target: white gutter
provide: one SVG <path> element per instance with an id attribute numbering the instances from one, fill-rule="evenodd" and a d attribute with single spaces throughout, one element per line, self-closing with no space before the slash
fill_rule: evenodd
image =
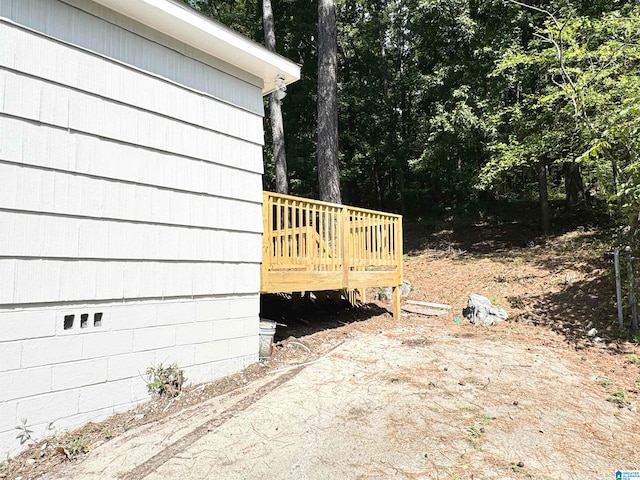
<path id="1" fill-rule="evenodd" d="M 271 52 L 261 45 L 250 40 L 219 23 L 195 11 L 186 5 L 173 0 L 92 0 L 124 15 L 241 69 L 263 80 L 263 95 L 274 92 L 277 77 L 284 78 L 284 84 L 290 84 L 300 78 L 300 67 L 292 61 Z"/>

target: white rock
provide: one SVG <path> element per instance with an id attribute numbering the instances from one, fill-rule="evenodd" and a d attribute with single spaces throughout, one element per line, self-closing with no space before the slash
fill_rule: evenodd
<path id="1" fill-rule="evenodd" d="M 471 294 L 467 306 L 463 311 L 464 316 L 472 323 L 477 325 L 488 326 L 496 324 L 499 321 L 505 321 L 508 317 L 507 312 L 503 309 L 494 306 L 488 298 L 477 294 Z"/>

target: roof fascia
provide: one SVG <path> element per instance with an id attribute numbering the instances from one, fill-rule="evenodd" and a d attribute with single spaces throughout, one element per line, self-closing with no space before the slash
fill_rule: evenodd
<path id="1" fill-rule="evenodd" d="M 93 0 L 93 1 L 167 35 L 251 74 L 263 80 L 262 95 L 275 91 L 277 78 L 281 78 L 285 86 L 300 79 L 300 66 L 289 60 L 268 50 L 263 46 L 248 39 L 218 22 L 203 15 L 186 5 L 174 0 Z"/>

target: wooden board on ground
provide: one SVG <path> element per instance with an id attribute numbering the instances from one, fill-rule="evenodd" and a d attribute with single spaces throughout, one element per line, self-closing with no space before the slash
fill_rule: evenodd
<path id="1" fill-rule="evenodd" d="M 447 314 L 447 310 L 441 309 L 430 308 L 422 306 L 416 305 L 404 305 L 400 308 L 405 312 L 414 313 L 427 316 L 439 316 Z"/>
<path id="2" fill-rule="evenodd" d="M 419 301 L 411 300 L 406 300 L 407 304 L 424 306 L 427 307 L 431 307 L 437 309 L 449 309 L 453 308 L 450 305 L 428 302 Z"/>

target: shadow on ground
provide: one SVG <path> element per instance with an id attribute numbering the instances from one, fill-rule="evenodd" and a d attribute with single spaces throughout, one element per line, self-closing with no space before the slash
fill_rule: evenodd
<path id="1" fill-rule="evenodd" d="M 404 251 L 410 257 L 422 254 L 425 250 L 446 255 L 478 257 L 511 257 L 525 253 L 535 253 L 535 249 L 552 246 L 565 235 L 572 235 L 572 247 L 589 246 L 593 244 L 605 242 L 607 233 L 592 229 L 566 227 L 557 229 L 547 236 L 542 236 L 535 227 L 527 223 L 514 222 L 507 224 L 458 224 L 442 226 L 434 225 L 408 224 L 405 228 L 405 238 Z"/>
<path id="2" fill-rule="evenodd" d="M 618 324 L 613 261 L 607 250 L 618 241 L 610 217 L 568 214 L 557 219 L 550 234 L 546 236 L 541 235 L 536 223 L 524 214 L 520 220 L 513 219 L 508 222 L 483 222 L 466 224 L 459 222 L 425 224 L 416 222 L 405 225 L 405 251 L 409 257 L 443 259 L 451 262 L 452 266 L 484 259 L 509 264 L 506 278 L 494 277 L 494 281 L 531 280 L 533 284 L 529 294 L 506 297 L 513 310 L 519 311 L 519 317 L 528 323 L 544 326 L 564 336 L 568 343 L 578 348 L 600 347 L 604 344 L 623 342 L 631 338 L 629 312 L 625 311 L 624 325 L 621 329 Z M 522 277 L 518 265 L 537 266 L 540 272 L 531 279 Z M 598 331 L 595 335 L 586 335 L 593 327 Z"/>
<path id="3" fill-rule="evenodd" d="M 544 236 L 539 227 L 537 208 L 535 204 L 520 206 L 508 215 L 488 221 L 479 221 L 455 220 L 430 222 L 406 221 L 404 228 L 404 252 L 410 256 L 417 255 L 426 250 L 468 255 L 474 257 L 489 257 L 509 256 L 553 243 L 557 239 L 571 233 L 576 233 L 574 243 L 589 244 L 595 242 L 611 241 L 615 225 L 614 221 L 602 208 L 598 209 L 578 208 L 569 212 L 557 205 L 549 234 Z"/>
<path id="4" fill-rule="evenodd" d="M 520 315 L 523 320 L 538 325 L 544 326 L 564 336 L 568 342 L 578 348 L 597 347 L 604 343 L 629 339 L 629 319 L 625 318 L 625 327 L 619 328 L 616 313 L 615 287 L 606 273 L 593 278 L 564 285 L 560 291 L 543 293 L 525 298 L 511 297 L 507 299 L 513 307 L 523 309 L 524 313 Z M 587 333 L 595 328 L 597 332 L 591 335 Z"/>
<path id="5" fill-rule="evenodd" d="M 294 302 L 290 294 L 263 294 L 261 298 L 261 317 L 272 320 L 285 325 L 277 327 L 275 341 L 279 341 L 292 336 L 297 338 L 321 331 L 337 328 L 349 324 L 365 321 L 371 318 L 387 313 L 391 314 L 388 310 L 372 303 L 366 304 L 356 307 L 351 306 L 346 300 L 335 301 L 327 298 L 321 298 L 314 296 L 304 297 L 298 302 Z"/>
<path id="6" fill-rule="evenodd" d="M 508 221 L 473 223 L 456 222 L 440 223 L 406 222 L 404 232 L 405 245 L 404 250 L 409 258 L 415 257 L 438 258 L 446 260 L 451 267 L 480 259 L 509 263 L 510 273 L 517 281 L 528 280 L 540 283 L 526 295 L 507 297 L 508 302 L 524 321 L 546 327 L 563 335 L 568 343 L 580 348 L 601 346 L 586 334 L 594 327 L 605 344 L 630 339 L 628 314 L 623 329 L 618 328 L 612 258 L 605 253 L 613 238 L 610 218 L 573 214 L 557 217 L 550 235 L 541 236 L 535 219 L 521 211 L 520 218 Z M 299 337 L 361 321 L 390 312 L 374 303 L 353 309 L 345 300 L 337 302 L 327 299 L 302 299 L 296 306 L 290 294 L 274 294 L 261 296 L 261 316 L 286 325 L 277 327 L 276 341 L 291 337 Z M 517 266 L 523 264 L 534 265 L 542 270 L 531 279 L 520 276 Z M 451 287 L 465 291 L 464 277 L 460 285 Z M 544 286 L 551 278 L 556 284 Z"/>

